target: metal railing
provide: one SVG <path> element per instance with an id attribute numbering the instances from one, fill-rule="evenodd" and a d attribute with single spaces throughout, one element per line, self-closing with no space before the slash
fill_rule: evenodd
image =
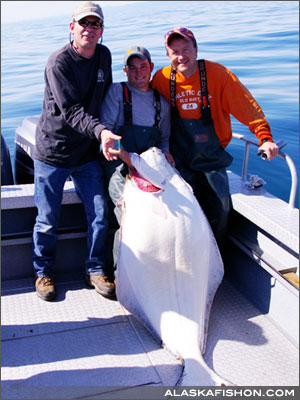
<path id="1" fill-rule="evenodd" d="M 289 208 L 295 208 L 295 203 L 296 195 L 297 191 L 298 179 L 296 168 L 292 159 L 285 153 L 280 150 L 278 156 L 284 160 L 287 164 L 289 168 L 291 176 L 291 185 L 289 201 Z M 243 161 L 242 174 L 242 179 L 246 181 L 247 176 L 249 156 L 250 150 L 250 146 L 253 145 L 259 147 L 258 141 L 253 138 L 246 136 L 241 134 L 233 133 L 233 138 L 245 141 L 245 148 Z M 281 148 L 288 143 L 281 141 L 276 144 Z"/>

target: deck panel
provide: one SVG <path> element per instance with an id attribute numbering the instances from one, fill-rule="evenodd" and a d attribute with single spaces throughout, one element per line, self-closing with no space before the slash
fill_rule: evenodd
<path id="1" fill-rule="evenodd" d="M 58 297 L 55 302 L 43 302 L 35 294 L 32 280 L 23 280 L 23 290 L 20 282 L 6 281 L 2 290 L 2 399 L 17 398 L 76 398 L 89 396 L 93 398 L 106 394 L 112 397 L 122 388 L 123 397 L 128 388 L 155 386 L 172 386 L 176 384 L 182 373 L 181 361 L 161 346 L 153 336 L 130 314 L 116 301 L 108 300 L 97 294 L 94 290 L 86 288 L 83 281 L 74 279 L 69 282 L 63 281 L 57 283 Z M 204 357 L 208 365 L 223 377 L 239 386 L 298 386 L 299 382 L 298 370 L 299 358 L 297 348 L 225 278 L 215 296 L 212 307 L 206 352 Z"/>

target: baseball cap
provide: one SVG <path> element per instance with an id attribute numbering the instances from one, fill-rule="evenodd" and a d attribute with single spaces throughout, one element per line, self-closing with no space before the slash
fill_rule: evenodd
<path id="1" fill-rule="evenodd" d="M 103 22 L 104 22 L 104 18 L 103 13 L 101 8 L 98 4 L 88 1 L 84 1 L 86 2 L 82 2 L 79 6 L 77 6 L 73 14 L 73 19 L 74 21 L 78 21 L 88 16 L 93 16 L 97 17 Z"/>
<path id="2" fill-rule="evenodd" d="M 168 46 L 170 39 L 176 34 L 181 36 L 185 39 L 193 42 L 193 43 L 195 47 L 197 43 L 193 33 L 188 28 L 182 27 L 175 27 L 175 28 L 169 31 L 165 34 L 165 45 Z"/>
<path id="3" fill-rule="evenodd" d="M 151 64 L 151 58 L 150 54 L 148 50 L 141 46 L 132 46 L 131 48 L 127 50 L 124 56 L 124 65 L 126 66 L 128 63 L 129 58 L 133 56 L 136 56 L 144 60 L 148 59 L 150 64 Z"/>

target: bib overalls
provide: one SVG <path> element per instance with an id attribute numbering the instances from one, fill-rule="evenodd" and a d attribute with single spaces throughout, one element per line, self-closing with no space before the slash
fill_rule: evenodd
<path id="1" fill-rule="evenodd" d="M 145 126 L 133 125 L 132 110 L 131 93 L 125 82 L 121 82 L 123 87 L 124 125 L 118 129 L 117 134 L 122 137 L 121 141 L 121 145 L 126 151 L 140 154 L 153 146 L 159 147 L 161 139 L 161 134 L 159 128 L 161 106 L 159 93 L 154 89 L 154 106 L 156 110 L 154 125 L 152 126 Z M 126 179 L 126 175 L 129 171 L 128 166 L 121 159 L 107 162 L 104 165 L 109 195 L 114 205 L 114 213 L 120 226 L 121 214 L 121 208 L 119 202 L 122 195 Z M 119 240 L 119 228 L 115 233 L 113 249 L 114 267 L 116 267 L 117 263 Z"/>
<path id="2" fill-rule="evenodd" d="M 170 142 L 170 151 L 174 158 L 178 170 L 183 177 L 193 188 L 194 194 L 202 208 L 208 219 L 220 248 L 222 248 L 227 235 L 227 229 L 229 213 L 231 208 L 231 200 L 229 192 L 229 186 L 226 168 L 231 164 L 233 159 L 229 153 L 227 153 L 221 145 L 217 136 L 211 116 L 206 79 L 205 60 L 198 60 L 201 88 L 201 110 L 202 116 L 199 120 L 193 119 L 181 119 L 175 102 L 176 90 L 176 69 L 171 69 L 170 85 L 172 113 L 172 124 Z"/>

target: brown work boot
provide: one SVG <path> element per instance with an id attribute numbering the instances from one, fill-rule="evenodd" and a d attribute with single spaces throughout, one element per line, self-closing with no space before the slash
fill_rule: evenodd
<path id="1" fill-rule="evenodd" d="M 37 296 L 46 301 L 50 301 L 54 299 L 56 296 L 56 292 L 53 279 L 50 277 L 37 277 L 35 283 L 36 290 Z"/>
<path id="2" fill-rule="evenodd" d="M 86 282 L 88 286 L 94 287 L 97 292 L 98 293 L 105 297 L 113 299 L 115 298 L 115 286 L 111 279 L 109 279 L 107 275 L 101 274 L 103 275 L 86 275 Z"/>

